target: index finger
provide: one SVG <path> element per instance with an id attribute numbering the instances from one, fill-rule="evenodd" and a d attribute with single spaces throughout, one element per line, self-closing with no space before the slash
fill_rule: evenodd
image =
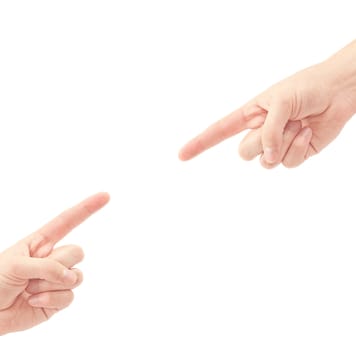
<path id="1" fill-rule="evenodd" d="M 227 116 L 208 127 L 207 129 L 187 143 L 181 150 L 179 154 L 179 158 L 184 161 L 192 158 L 223 141 L 224 140 L 237 134 L 244 130 L 258 128 L 263 124 L 267 113 L 264 109 L 253 103 L 238 109 Z"/>
<path id="2" fill-rule="evenodd" d="M 107 193 L 98 193 L 88 198 L 71 208 L 66 210 L 63 212 L 40 229 L 25 239 L 30 247 L 30 254 L 34 257 L 43 257 L 48 255 L 52 250 L 55 244 L 68 234 L 73 229 L 83 222 L 93 214 L 106 205 L 110 198 Z"/>

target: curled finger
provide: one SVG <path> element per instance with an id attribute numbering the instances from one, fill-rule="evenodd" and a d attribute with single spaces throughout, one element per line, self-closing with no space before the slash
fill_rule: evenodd
<path id="1" fill-rule="evenodd" d="M 45 292 L 33 295 L 28 299 L 28 303 L 32 306 L 42 308 L 59 310 L 63 309 L 71 304 L 74 298 L 74 293 L 70 290 L 65 290 L 61 291 L 57 291 Z"/>
<path id="2" fill-rule="evenodd" d="M 303 163 L 307 157 L 307 154 L 312 136 L 312 130 L 309 128 L 303 128 L 294 140 L 283 160 L 283 165 L 289 168 L 296 167 Z"/>
<path id="3" fill-rule="evenodd" d="M 37 279 L 31 280 L 28 285 L 26 289 L 27 292 L 31 294 L 35 294 L 52 291 L 58 291 L 62 290 L 73 289 L 77 287 L 81 284 L 83 280 L 83 276 L 82 272 L 78 269 L 72 269 L 72 271 L 76 273 L 77 278 L 76 282 L 70 285 L 65 284 L 53 283 L 45 280 Z"/>

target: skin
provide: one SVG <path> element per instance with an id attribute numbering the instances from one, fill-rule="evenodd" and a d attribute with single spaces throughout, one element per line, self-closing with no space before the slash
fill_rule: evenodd
<path id="1" fill-rule="evenodd" d="M 240 143 L 239 152 L 243 159 L 250 160 L 259 155 L 262 166 L 266 168 L 273 168 L 281 163 L 287 167 L 294 167 L 298 166 L 311 156 L 318 153 L 336 138 L 346 123 L 356 112 L 356 40 L 325 61 L 305 69 L 275 84 L 229 115 L 210 126 L 204 131 L 190 141 L 181 149 L 179 156 L 181 160 L 188 160 L 223 141 L 245 130 L 250 130 Z"/>
<path id="2" fill-rule="evenodd" d="M 98 193 L 64 212 L 37 231 L 21 240 L 0 254 L 0 335 L 12 332 L 25 330 L 35 326 L 47 320 L 57 312 L 70 305 L 73 299 L 73 289 L 80 285 L 83 279 L 81 271 L 73 267 L 83 259 L 84 255 L 80 247 L 73 245 L 68 245 L 56 248 L 55 245 L 73 229 L 104 206 L 109 200 L 109 195 L 105 193 Z"/>

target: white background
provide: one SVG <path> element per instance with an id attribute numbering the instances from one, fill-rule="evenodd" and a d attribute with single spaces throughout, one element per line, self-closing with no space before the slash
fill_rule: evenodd
<path id="1" fill-rule="evenodd" d="M 180 146 L 212 122 L 228 113 L 273 83 L 298 70 L 324 59 L 355 38 L 354 4 L 350 1 L 325 2 L 235 1 L 5 1 L 0 1 L 0 153 L 1 167 L 0 200 L 1 209 L 0 244 L 2 249 L 36 229 L 62 210 L 93 193 L 104 190 L 111 194 L 111 204 L 71 234 L 65 241 L 82 245 L 87 255 L 81 266 L 86 280 L 77 291 L 73 305 L 44 324 L 25 332 L 7 335 L 0 339 L 0 349 L 85 349 L 91 346 L 109 349 L 243 349 L 356 349 L 356 298 L 355 177 L 356 124 L 352 120 L 336 141 L 319 155 L 299 168 L 291 170 L 280 168 L 270 171 L 261 168 L 258 161 L 244 162 L 236 155 L 240 135 L 190 162 L 182 163 L 176 158 Z"/>

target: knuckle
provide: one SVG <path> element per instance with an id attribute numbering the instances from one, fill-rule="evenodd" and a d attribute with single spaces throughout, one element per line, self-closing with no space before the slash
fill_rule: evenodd
<path id="1" fill-rule="evenodd" d="M 240 144 L 238 150 L 239 156 L 244 160 L 248 161 L 253 159 L 251 152 L 249 152 L 247 147 L 244 144 Z"/>
<path id="2" fill-rule="evenodd" d="M 64 275 L 65 267 L 63 266 L 58 262 L 49 258 L 47 258 L 43 260 L 45 260 L 45 264 L 42 268 L 47 270 L 47 272 L 49 276 L 52 280 L 53 282 L 58 281 L 62 282 L 65 276 Z"/>
<path id="3" fill-rule="evenodd" d="M 76 256 L 78 260 L 78 261 L 82 261 L 84 259 L 85 255 L 84 250 L 82 248 L 78 246 L 76 252 Z"/>
<path id="4" fill-rule="evenodd" d="M 64 279 L 64 267 L 53 266 L 52 273 L 52 277 L 53 281 L 61 281 L 61 283 Z"/>
<path id="5" fill-rule="evenodd" d="M 70 253 L 74 260 L 78 263 L 82 261 L 84 259 L 85 255 L 84 251 L 83 250 L 80 246 L 74 245 L 71 248 L 71 249 Z"/>
<path id="6" fill-rule="evenodd" d="M 73 301 L 74 299 L 74 295 L 73 291 L 70 290 L 66 292 L 65 296 L 65 300 L 64 307 L 66 307 L 70 305 Z"/>

